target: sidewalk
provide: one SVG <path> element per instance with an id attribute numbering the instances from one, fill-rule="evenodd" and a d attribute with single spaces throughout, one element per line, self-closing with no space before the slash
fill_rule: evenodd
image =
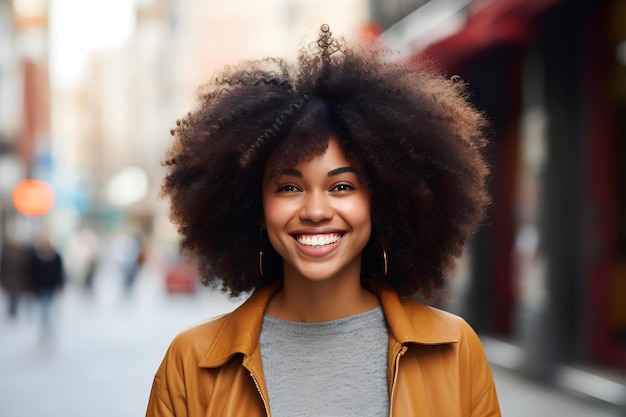
<path id="1" fill-rule="evenodd" d="M 563 415 L 569 417 L 626 417 L 626 381 L 618 376 L 606 375 L 598 370 L 560 366 L 557 370 L 554 386 L 542 385 L 521 376 L 520 370 L 523 359 L 523 351 L 516 346 L 488 337 L 481 337 L 487 355 L 492 367 L 498 390 L 503 416 L 542 416 Z"/>
<path id="2" fill-rule="evenodd" d="M 66 287 L 55 305 L 54 337 L 45 344 L 41 344 L 36 305 L 20 305 L 20 315 L 13 322 L 5 317 L 5 300 L 0 294 L 0 417 L 136 417 L 144 415 L 152 380 L 170 342 L 176 334 L 188 326 L 207 318 L 233 309 L 234 305 L 220 294 L 204 290 L 190 296 L 167 296 L 155 278 L 150 276 L 142 277 L 131 293 L 124 293 L 122 277 L 111 276 L 105 271 L 96 280 L 93 295 L 72 286 Z"/>

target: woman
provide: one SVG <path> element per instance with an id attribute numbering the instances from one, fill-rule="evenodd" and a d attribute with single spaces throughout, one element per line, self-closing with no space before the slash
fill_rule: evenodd
<path id="1" fill-rule="evenodd" d="M 253 292 L 248 301 L 231 313 L 185 330 L 172 342 L 155 379 L 146 416 L 498 416 L 499 410 L 493 379 L 478 337 L 462 319 L 419 303 L 411 295 L 434 299 L 440 295 L 464 244 L 477 227 L 488 199 L 484 182 L 487 171 L 481 152 L 485 119 L 466 101 L 464 85 L 410 64 L 377 47 L 353 45 L 332 38 L 328 26 L 323 25 L 317 45 L 300 51 L 297 68 L 272 58 L 231 66 L 200 91 L 199 106 L 172 129 L 176 140 L 169 152 L 163 191 L 171 200 L 171 217 L 178 226 L 183 251 L 199 260 L 201 280 L 208 285 L 219 286 L 233 296 Z"/>

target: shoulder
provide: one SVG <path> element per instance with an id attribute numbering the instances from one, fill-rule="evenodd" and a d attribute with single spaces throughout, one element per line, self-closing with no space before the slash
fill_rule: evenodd
<path id="1" fill-rule="evenodd" d="M 252 354 L 256 349 L 264 312 L 268 302 L 273 292 L 272 288 L 264 287 L 254 292 L 246 301 L 231 312 L 194 325 L 179 333 L 172 342 L 166 357 L 179 356 L 184 356 L 186 364 L 193 360 L 202 367 L 214 368 L 222 366 L 239 352 L 245 356 Z"/>
<path id="2" fill-rule="evenodd" d="M 488 381 L 490 374 L 488 362 L 481 340 L 478 335 L 468 322 L 460 316 L 445 311 L 422 303 L 420 301 L 408 298 L 401 298 L 401 303 L 406 314 L 410 321 L 413 332 L 412 337 L 404 339 L 414 347 L 413 352 L 418 356 L 426 351 L 439 353 L 438 358 L 432 363 L 446 366 L 445 364 L 455 363 L 459 366 L 466 369 L 465 376 L 484 375 Z"/>
<path id="3" fill-rule="evenodd" d="M 480 345 L 480 341 L 475 331 L 469 323 L 462 317 L 447 311 L 425 304 L 420 301 L 410 297 L 400 297 L 401 304 L 407 315 L 411 320 L 414 326 L 424 327 L 427 326 L 434 332 L 447 333 L 459 343 L 469 343 L 473 345 Z"/>
<path id="4" fill-rule="evenodd" d="M 466 323 L 464 319 L 457 315 L 433 306 L 427 304 L 413 297 L 400 296 L 399 299 L 402 306 L 407 313 L 413 317 L 423 315 L 429 316 L 429 317 L 453 326 L 464 326 Z"/>
<path id="5" fill-rule="evenodd" d="M 457 402 L 463 405 L 462 408 L 471 411 L 466 415 L 499 415 L 499 409 L 495 386 L 489 363 L 478 335 L 466 320 L 459 316 L 425 304 L 410 298 L 400 298 L 403 308 L 415 328 L 423 329 L 422 342 L 411 343 L 405 356 L 411 358 L 428 377 L 429 384 L 434 388 L 430 391 L 434 395 L 445 394 L 438 403 L 444 404 L 457 394 Z M 455 393 L 449 386 L 450 377 L 457 380 L 459 390 Z M 440 334 L 441 338 L 437 341 L 427 338 L 426 333 Z M 411 361 L 405 364 L 405 369 L 410 369 Z M 443 337 L 444 333 L 451 337 L 446 341 Z M 439 378 L 435 375 L 446 375 L 446 378 Z"/>
<path id="6" fill-rule="evenodd" d="M 182 415 L 186 412 L 188 397 L 194 389 L 201 385 L 208 391 L 210 387 L 210 380 L 208 375 L 200 369 L 200 364 L 210 346 L 218 337 L 220 330 L 228 320 L 230 313 L 191 326 L 182 331 L 172 340 L 162 361 L 155 375 L 149 401 L 147 415 L 166 416 Z M 206 382 L 200 385 L 199 380 Z"/>
<path id="7" fill-rule="evenodd" d="M 184 356 L 188 359 L 190 354 L 199 362 L 210 347 L 219 336 L 220 332 L 228 322 L 232 313 L 228 313 L 220 316 L 214 317 L 190 326 L 176 335 L 170 344 L 166 357 Z"/>
<path id="8" fill-rule="evenodd" d="M 163 401 L 173 408 L 175 401 L 171 395 L 172 390 L 176 391 L 181 385 L 185 385 L 186 378 L 194 374 L 196 379 L 200 370 L 200 365 L 208 350 L 217 338 L 221 329 L 228 318 L 227 314 L 191 326 L 180 332 L 171 342 L 155 375 L 153 389 L 154 393 Z"/>

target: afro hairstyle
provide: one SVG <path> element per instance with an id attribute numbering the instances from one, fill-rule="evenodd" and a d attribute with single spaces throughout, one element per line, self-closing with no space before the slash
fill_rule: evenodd
<path id="1" fill-rule="evenodd" d="M 167 171 L 161 193 L 170 199 L 170 217 L 179 230 L 181 252 L 198 260 L 200 278 L 204 284 L 220 288 L 234 297 L 272 281 L 282 280 L 282 261 L 260 229 L 263 212 L 261 192 L 263 170 L 271 155 L 279 167 L 289 168 L 324 152 L 330 136 L 335 137 L 348 158 L 358 169 L 371 192 L 372 235 L 365 249 L 362 264 L 362 282 L 389 286 L 402 295 L 419 295 L 427 299 L 437 298 L 445 287 L 445 280 L 453 270 L 466 242 L 479 227 L 489 200 L 485 183 L 488 167 L 482 154 L 488 124 L 484 115 L 470 103 L 467 85 L 456 77 L 448 78 L 424 65 L 417 64 L 375 43 L 359 43 L 333 37 L 327 25 L 322 25 L 318 41 L 300 47 L 297 62 L 292 64 L 278 58 L 243 61 L 223 69 L 199 89 L 197 106 L 177 122 L 171 133 L 175 137 L 164 162 Z M 383 249 L 388 255 L 388 274 L 384 273 Z M 259 252 L 263 250 L 263 272 L 259 266 Z"/>

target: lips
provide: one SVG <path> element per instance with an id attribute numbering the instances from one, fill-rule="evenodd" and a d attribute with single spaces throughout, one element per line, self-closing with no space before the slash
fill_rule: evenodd
<path id="1" fill-rule="evenodd" d="M 295 240 L 300 244 L 304 246 L 314 248 L 318 248 L 333 244 L 339 241 L 342 237 L 344 233 L 328 233 L 324 234 L 300 234 L 294 236 Z"/>

